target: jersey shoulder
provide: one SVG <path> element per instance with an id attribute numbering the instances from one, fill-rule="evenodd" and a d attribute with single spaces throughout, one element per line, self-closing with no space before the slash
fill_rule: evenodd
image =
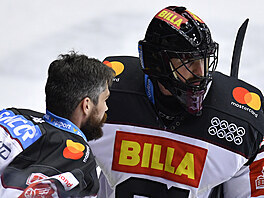
<path id="1" fill-rule="evenodd" d="M 28 109 L 14 108 L 10 108 L 6 110 L 10 110 L 15 113 L 14 114 L 18 115 L 22 115 L 23 116 L 28 120 L 29 120 L 36 125 L 38 125 L 44 122 L 43 118 L 44 114 L 43 113 Z"/>
<path id="2" fill-rule="evenodd" d="M 110 89 L 110 96 L 107 102 L 109 108 L 107 112 L 107 123 L 116 123 L 142 126 L 155 127 L 159 126 L 156 118 L 157 116 L 152 104 L 149 100 L 146 93 L 145 88 L 145 80 L 147 80 L 146 76 L 141 69 L 140 61 L 138 57 L 126 56 L 110 56 L 105 59 L 104 63 L 113 68 L 116 72 L 116 76 L 114 79 L 112 87 Z"/>
<path id="3" fill-rule="evenodd" d="M 5 131 L 9 134 L 11 138 L 15 140 L 20 144 L 23 149 L 25 149 L 35 142 L 44 134 L 43 131 L 39 125 L 40 123 L 44 122 L 42 119 L 42 114 L 40 113 L 24 109 L 20 111 L 19 109 L 14 108 L 10 108 L 8 109 L 4 109 L 0 111 L 0 126 L 5 129 Z"/>
<path id="4" fill-rule="evenodd" d="M 111 88 L 111 91 L 132 92 L 132 93 L 145 94 L 144 78 L 144 74 L 142 70 L 141 71 L 140 61 L 138 57 L 128 56 L 110 56 L 105 58 L 103 62 L 110 67 L 116 72 L 116 75 L 113 81 L 113 84 Z"/>
<path id="5" fill-rule="evenodd" d="M 204 102 L 204 107 L 214 108 L 216 110 L 230 115 L 238 118 L 247 122 L 253 126 L 259 131 L 264 131 L 264 127 L 263 100 L 263 96 L 260 90 L 252 85 L 249 84 L 239 79 L 225 75 L 219 72 L 213 72 L 213 80 L 209 91 Z"/>

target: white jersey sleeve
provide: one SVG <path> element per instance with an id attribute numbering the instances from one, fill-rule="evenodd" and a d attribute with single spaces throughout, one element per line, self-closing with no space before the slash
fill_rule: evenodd
<path id="1" fill-rule="evenodd" d="M 255 159 L 250 166 L 246 166 L 241 169 L 237 174 L 224 184 L 224 197 L 227 198 L 231 198 L 235 197 L 238 198 L 251 197 L 264 198 L 264 151 L 262 148 L 262 151 L 258 153 L 258 154 Z"/>
<path id="2" fill-rule="evenodd" d="M 114 197 L 114 189 L 113 189 L 110 187 L 108 182 L 104 174 L 102 173 L 104 172 L 101 172 L 99 178 L 100 187 L 97 195 L 97 198 L 103 198 Z"/>
<path id="3" fill-rule="evenodd" d="M 7 131 L 2 127 L 0 125 L 0 176 L 1 176 L 3 171 L 18 154 L 22 152 L 22 146 L 16 140 L 16 139 L 11 138 L 11 137 Z M 0 197 L 7 197 L 11 195 L 13 196 L 17 195 L 17 196 L 21 194 L 21 191 L 19 190 L 14 189 L 10 190 L 3 190 L 3 187 L 0 179 Z"/>
<path id="4" fill-rule="evenodd" d="M 23 150 L 21 146 L 16 140 L 16 139 L 11 138 L 9 134 L 5 129 L 0 126 L 0 175 L 1 175 L 3 171 L 14 158 Z"/>

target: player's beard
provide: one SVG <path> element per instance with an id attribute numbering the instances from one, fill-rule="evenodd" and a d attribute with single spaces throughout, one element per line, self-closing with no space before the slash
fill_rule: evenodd
<path id="1" fill-rule="evenodd" d="M 97 108 L 95 107 L 94 107 L 89 118 L 87 120 L 85 124 L 80 128 L 82 132 L 84 132 L 87 139 L 87 141 L 99 139 L 101 136 L 102 138 L 103 132 L 102 127 L 105 122 L 107 118 L 107 114 L 105 112 L 103 117 L 100 121 L 97 116 L 98 114 Z"/>

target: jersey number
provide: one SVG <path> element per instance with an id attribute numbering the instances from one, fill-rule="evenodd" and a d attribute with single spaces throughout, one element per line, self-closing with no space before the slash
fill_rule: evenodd
<path id="1" fill-rule="evenodd" d="M 169 189 L 167 189 L 167 185 L 162 183 L 157 182 L 145 179 L 132 177 L 119 184 L 116 188 L 116 198 L 125 198 L 123 197 L 129 198 L 133 198 L 134 196 L 135 195 L 153 198 L 176 198 L 174 197 L 188 198 L 189 194 L 189 190 L 181 189 L 176 187 L 172 187 Z"/>

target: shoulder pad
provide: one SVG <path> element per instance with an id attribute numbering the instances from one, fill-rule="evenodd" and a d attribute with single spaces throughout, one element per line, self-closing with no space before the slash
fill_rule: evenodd
<path id="1" fill-rule="evenodd" d="M 144 81 L 144 74 L 142 70 L 141 71 L 140 61 L 138 57 L 126 56 L 111 56 L 104 59 L 103 63 L 107 65 L 112 68 L 116 72 L 116 76 L 113 81 L 113 84 L 111 88 L 112 91 L 133 92 L 141 94 L 145 94 Z"/>
<path id="2" fill-rule="evenodd" d="M 17 115 L 22 115 L 27 119 L 31 121 L 36 125 L 40 124 L 46 121 L 43 120 L 43 118 L 44 114 L 39 112 L 28 109 L 24 109 L 18 108 L 20 109 L 14 108 L 9 108 L 8 110 L 14 111 L 13 112 Z"/>
<path id="3" fill-rule="evenodd" d="M 227 76 L 219 72 L 213 72 L 213 81 L 207 96 L 204 102 L 204 107 L 210 107 L 222 112 L 226 113 L 230 115 L 246 121 L 263 134 L 264 134 L 264 125 L 263 102 L 263 96 L 260 90 L 253 86 L 243 81 L 233 77 Z"/>
<path id="4" fill-rule="evenodd" d="M 8 132 L 12 138 L 17 140 L 23 148 L 24 150 L 36 141 L 42 136 L 42 133 L 38 125 L 37 125 L 25 116 L 22 114 L 15 112 L 15 109 L 9 110 L 11 109 L 3 109 L 0 113 L 0 126 L 4 127 Z"/>

